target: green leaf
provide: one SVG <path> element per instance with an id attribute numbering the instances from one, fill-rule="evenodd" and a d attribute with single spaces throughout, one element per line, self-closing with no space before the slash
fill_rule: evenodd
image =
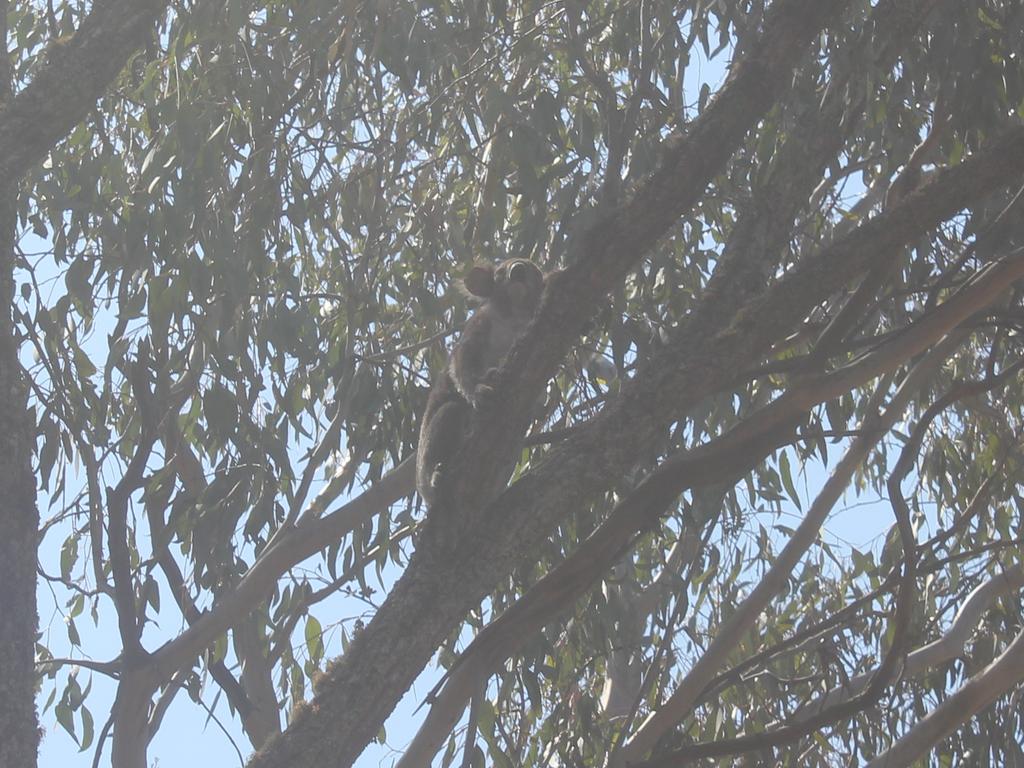
<path id="1" fill-rule="evenodd" d="M 60 564 L 61 578 L 68 581 L 71 577 L 71 572 L 78 558 L 78 536 L 72 535 L 65 540 L 61 548 L 60 557 Z"/>
<path id="2" fill-rule="evenodd" d="M 80 745 L 80 752 L 88 749 L 92 743 L 94 735 L 94 723 L 93 718 L 89 709 L 83 706 L 80 711 L 82 722 L 82 735 Z"/>
<path id="3" fill-rule="evenodd" d="M 57 721 L 71 736 L 77 744 L 81 744 L 75 732 L 73 713 L 72 709 L 68 705 L 63 702 L 58 702 L 55 708 L 55 713 Z"/>
<path id="4" fill-rule="evenodd" d="M 305 637 L 307 649 L 312 660 L 318 661 L 322 658 L 324 649 L 322 628 L 319 622 L 313 615 L 308 615 L 305 625 Z"/>
<path id="5" fill-rule="evenodd" d="M 89 280 L 95 266 L 91 259 L 81 256 L 72 260 L 70 265 L 65 275 L 65 284 L 69 293 L 74 299 L 81 312 L 91 312 L 92 302 L 92 287 Z"/>
<path id="6" fill-rule="evenodd" d="M 798 509 L 802 509 L 800 498 L 797 492 L 793 481 L 788 453 L 788 451 L 784 450 L 780 453 L 779 464 L 779 468 L 783 485 L 789 497 L 797 507 Z"/>

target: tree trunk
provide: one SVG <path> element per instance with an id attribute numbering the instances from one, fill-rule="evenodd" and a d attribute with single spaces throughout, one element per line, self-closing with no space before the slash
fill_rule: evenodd
<path id="1" fill-rule="evenodd" d="M 0 294 L 3 310 L 0 314 L 0 586 L 0 752 L 0 766 L 35 767 L 39 737 L 34 699 L 35 691 L 34 648 L 37 630 L 36 585 L 35 573 L 38 525 L 38 514 L 35 503 L 35 484 L 31 466 L 32 425 L 27 413 L 26 388 L 18 358 L 18 348 L 12 316 L 14 289 L 14 249 L 16 185 L 5 181 L 0 191 Z"/>
<path id="2" fill-rule="evenodd" d="M 14 270 L 17 182 L 9 177 L 0 180 L 0 306 L 4 307 L 0 313 L 0 766 L 32 767 L 36 765 L 39 734 L 35 703 L 34 649 L 37 625 L 35 564 L 38 538 L 38 513 L 35 503 L 35 484 L 31 467 L 32 425 L 27 413 L 26 389 L 18 359 L 18 347 L 13 320 Z M 10 61 L 4 56 L 0 64 L 0 109 L 8 103 L 12 95 Z M 0 1 L 0 40 L 7 40 L 7 0 Z"/>

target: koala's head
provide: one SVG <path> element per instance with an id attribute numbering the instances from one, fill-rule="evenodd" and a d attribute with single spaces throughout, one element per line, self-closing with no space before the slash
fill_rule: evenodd
<path id="1" fill-rule="evenodd" d="M 508 259 L 496 266 L 490 265 L 478 265 L 473 267 L 463 280 L 463 285 L 468 293 L 501 311 L 516 314 L 532 314 L 538 304 L 544 285 L 544 274 L 537 265 L 527 259 Z"/>

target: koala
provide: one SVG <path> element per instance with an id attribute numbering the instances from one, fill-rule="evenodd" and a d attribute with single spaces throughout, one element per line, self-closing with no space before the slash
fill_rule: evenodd
<path id="1" fill-rule="evenodd" d="M 491 383 L 504 357 L 528 325 L 538 305 L 546 277 L 537 265 L 525 259 L 509 259 L 497 265 L 478 265 L 473 267 L 463 280 L 464 289 L 481 303 L 467 322 L 458 342 L 451 352 L 447 368 L 433 385 L 421 423 L 416 466 L 417 489 L 428 506 L 433 504 L 440 469 L 456 452 L 466 436 L 472 411 L 480 406 L 493 390 Z"/>

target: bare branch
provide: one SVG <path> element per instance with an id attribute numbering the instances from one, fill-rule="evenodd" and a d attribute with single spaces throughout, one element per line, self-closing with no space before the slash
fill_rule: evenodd
<path id="1" fill-rule="evenodd" d="M 1016 565 L 988 579 L 973 590 L 964 602 L 948 630 L 934 641 L 908 654 L 903 671 L 903 677 L 918 677 L 960 656 L 967 642 L 974 631 L 981 616 L 997 598 L 1019 591 L 1024 587 L 1024 567 Z M 875 673 L 867 672 L 856 676 L 845 682 L 841 688 L 836 688 L 821 696 L 793 715 L 793 720 L 800 722 L 812 714 L 847 701 L 864 689 Z"/>
<path id="2" fill-rule="evenodd" d="M 411 492 L 414 484 L 413 462 L 407 459 L 361 495 L 324 517 L 298 525 L 272 545 L 267 547 L 235 588 L 221 597 L 217 605 L 177 638 L 154 652 L 153 662 L 162 675 L 190 662 L 219 635 L 243 617 L 270 593 L 277 579 L 290 568 L 320 550 L 329 542 L 338 540 L 394 502 Z"/>
<path id="3" fill-rule="evenodd" d="M 913 727 L 887 750 L 868 763 L 865 768 L 899 768 L 910 765 L 927 754 L 934 746 L 969 720 L 976 714 L 1019 685 L 1024 678 L 1024 632 L 1021 632 L 998 658 L 974 676 L 957 691 Z"/>
<path id="4" fill-rule="evenodd" d="M 793 569 L 817 537 L 819 529 L 830 511 L 847 487 L 853 475 L 862 464 L 876 444 L 900 418 L 906 406 L 930 374 L 945 360 L 955 347 L 952 340 L 939 346 L 923 360 L 905 380 L 882 415 L 869 418 L 861 427 L 863 434 L 854 440 L 828 478 L 797 529 L 761 580 L 737 608 L 717 629 L 714 639 L 681 682 L 671 697 L 649 716 L 621 751 L 619 765 L 625 765 L 640 759 L 651 749 L 662 735 L 689 714 L 695 702 L 736 645 L 753 625 L 770 600 L 778 593 Z M 876 399 L 888 389 L 887 384 L 882 384 L 876 391 Z"/>
<path id="5" fill-rule="evenodd" d="M 887 483 L 888 490 L 903 550 L 903 570 L 898 581 L 892 640 L 882 662 L 866 683 L 862 692 L 847 698 L 828 709 L 819 711 L 803 719 L 762 733 L 745 735 L 725 741 L 695 744 L 658 757 L 644 764 L 650 768 L 673 765 L 683 760 L 748 752 L 791 743 L 828 723 L 834 722 L 876 702 L 900 669 L 908 637 L 918 565 L 918 550 L 908 508 L 899 486 L 912 469 L 924 437 L 933 421 L 944 409 L 957 400 L 999 384 L 991 379 L 959 385 L 926 409 L 903 448 Z M 908 375 L 908 382 L 913 376 L 921 383 L 921 366 L 927 366 L 930 371 L 946 357 L 940 350 L 952 351 L 958 337 L 954 335 L 945 340 Z M 711 645 L 712 649 L 723 635 L 731 639 L 725 642 L 731 647 L 749 626 L 733 634 L 726 628 L 727 620 Z M 711 647 L 693 668 L 699 668 L 710 653 Z M 777 564 L 785 555 L 785 550 L 768 571 L 771 576 Z M 892 401 L 897 402 L 906 385 L 905 381 Z M 657 710 L 648 721 L 658 718 L 663 710 Z M 694 704 L 698 698 L 692 697 L 689 704 Z M 757 593 L 760 583 L 751 596 Z M 748 601 L 737 612 L 741 612 Z"/>
<path id="6" fill-rule="evenodd" d="M 118 678 L 121 666 L 120 661 L 116 660 L 107 662 L 100 662 L 88 659 L 68 658 L 48 658 L 35 661 L 35 665 L 40 674 L 46 674 L 52 669 L 68 666 L 74 667 L 76 666 L 103 674 L 113 678 Z"/>

